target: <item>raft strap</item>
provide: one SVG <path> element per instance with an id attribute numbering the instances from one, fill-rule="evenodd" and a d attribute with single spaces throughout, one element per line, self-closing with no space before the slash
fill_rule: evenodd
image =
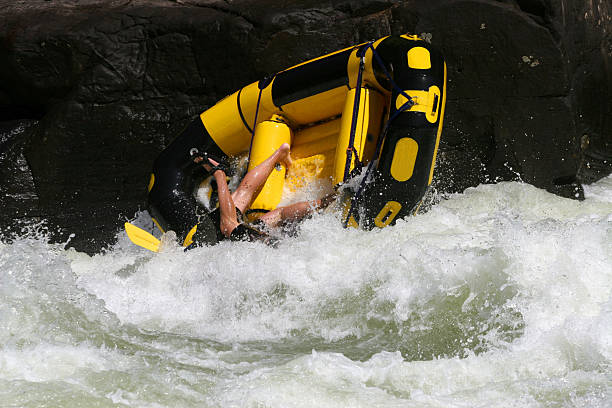
<path id="1" fill-rule="evenodd" d="M 237 104 L 237 106 L 240 117 L 243 123 L 249 132 L 249 133 L 253 134 L 253 130 L 249 125 L 244 116 L 240 103 L 240 98 L 242 90 L 242 88 L 238 91 L 237 100 L 236 98 Z"/>
<path id="2" fill-rule="evenodd" d="M 358 74 L 356 86 L 356 92 L 354 102 L 351 126 L 348 146 L 346 152 L 346 160 L 343 178 L 343 182 L 346 182 L 349 176 L 353 151 L 358 159 L 358 157 L 354 145 L 355 136 L 360 104 L 360 99 L 362 76 L 365 65 L 365 51 L 369 47 L 360 48 L 355 55 L 360 58 Z M 367 44 L 371 46 L 371 42 Z"/>
<path id="3" fill-rule="evenodd" d="M 251 131 L 251 135 L 252 133 L 249 149 L 249 156 L 247 162 L 247 168 L 249 167 L 250 163 L 252 148 L 255 134 L 255 130 L 257 123 L 257 119 L 260 106 L 261 98 L 264 87 L 265 88 L 272 82 L 275 76 L 271 75 L 265 77 L 258 82 L 259 93 L 255 112 L 254 121 Z M 240 102 L 237 103 L 240 105 Z"/>
<path id="4" fill-rule="evenodd" d="M 402 107 L 408 103 L 411 108 L 415 103 L 411 96 L 410 96 L 401 88 L 396 83 L 387 69 L 382 59 L 373 46 L 371 42 L 366 45 L 365 49 L 369 48 L 371 49 L 376 60 L 379 65 L 382 69 L 384 73 L 387 78 L 391 83 L 394 89 L 400 94 L 407 100 Z"/>

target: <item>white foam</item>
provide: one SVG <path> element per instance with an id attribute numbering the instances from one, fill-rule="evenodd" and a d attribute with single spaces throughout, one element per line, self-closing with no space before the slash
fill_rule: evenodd
<path id="1" fill-rule="evenodd" d="M 125 376 L 143 373 L 142 382 L 120 392 L 88 381 L 84 387 L 116 404 L 155 406 L 154 397 L 143 397 L 144 384 L 151 381 L 170 397 L 156 397 L 162 407 L 179 397 L 183 406 L 394 406 L 609 406 L 611 400 L 612 324 L 612 179 L 608 178 L 585 188 L 585 201 L 567 200 L 519 182 L 480 186 L 442 200 L 427 213 L 399 221 L 396 226 L 369 232 L 342 228 L 337 214 L 325 213 L 305 222 L 298 237 L 285 239 L 277 250 L 258 243 L 223 243 L 186 252 L 172 245 L 156 255 L 134 246 L 123 235 L 111 250 L 91 257 L 36 238 L 23 238 L 0 248 L 0 381 L 72 381 L 81 374 L 119 370 Z M 110 350 L 82 337 L 120 339 L 139 351 Z M 142 214 L 135 222 L 148 229 L 151 221 Z"/>
<path id="2" fill-rule="evenodd" d="M 77 378 L 82 370 L 91 371 L 102 371 L 119 368 L 118 360 L 109 357 L 109 353 L 102 349 L 91 348 L 84 345 L 61 345 L 45 343 L 19 349 L 12 348 L 6 349 L 0 354 L 0 378 L 7 380 L 21 379 L 32 382 L 44 382 Z"/>

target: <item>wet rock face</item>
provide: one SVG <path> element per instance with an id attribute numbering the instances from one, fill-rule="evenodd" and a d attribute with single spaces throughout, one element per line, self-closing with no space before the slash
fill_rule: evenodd
<path id="1" fill-rule="evenodd" d="M 76 233 L 72 243 L 77 249 L 95 251 L 111 241 L 123 220 L 143 206 L 150 167 L 155 156 L 189 120 L 227 94 L 270 73 L 340 48 L 391 34 L 417 33 L 445 52 L 448 66 L 448 96 L 444 131 L 434 181 L 439 191 L 459 191 L 486 181 L 520 179 L 566 197 L 581 197 L 579 182 L 590 182 L 610 173 L 612 128 L 612 8 L 606 0 L 493 0 L 415 1 L 378 0 L 296 1 L 248 0 L 14 1 L 1 0 L 0 7 L 0 192 L 2 232 L 20 219 L 44 218 L 67 234 Z"/>

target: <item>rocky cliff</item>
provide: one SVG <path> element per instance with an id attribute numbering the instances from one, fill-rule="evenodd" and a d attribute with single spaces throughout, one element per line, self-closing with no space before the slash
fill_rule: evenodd
<path id="1" fill-rule="evenodd" d="M 566 197 L 581 198 L 581 185 L 610 173 L 612 150 L 612 7 L 608 0 L 335 0 L 321 1 L 299 0 L 165 0 L 0 1 L 0 8 L 0 229 L 5 236 L 18 220 L 45 219 L 62 230 L 57 239 L 74 232 L 73 244 L 77 249 L 95 251 L 111 240 L 124 219 L 142 207 L 151 164 L 155 156 L 189 120 L 227 94 L 270 73 L 340 48 L 391 34 L 416 33 L 444 51 L 449 70 L 447 112 L 435 178 L 439 191 L 459 191 L 479 183 L 518 178 Z"/>

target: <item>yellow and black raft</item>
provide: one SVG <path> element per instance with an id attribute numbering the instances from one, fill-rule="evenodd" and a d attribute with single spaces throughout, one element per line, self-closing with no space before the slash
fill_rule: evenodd
<path id="1" fill-rule="evenodd" d="M 357 45 L 299 64 L 260 81 L 248 85 L 223 99 L 200 115 L 156 160 L 149 185 L 149 202 L 153 217 L 162 230 L 173 229 L 187 247 L 202 227 L 192 188 L 200 181 L 192 159 L 194 152 L 205 152 L 221 160 L 249 154 L 248 170 L 253 168 L 275 151 L 283 143 L 289 143 L 294 164 L 287 175 L 284 169 L 273 172 L 251 207 L 252 212 L 265 212 L 277 207 L 286 188 L 297 189 L 317 179 L 328 180 L 333 186 L 346 185 L 349 180 L 357 177 L 345 206 L 344 226 L 384 227 L 414 212 L 432 181 L 434 165 L 442 127 L 446 95 L 446 65 L 440 53 L 416 35 L 387 36 L 376 41 Z"/>

